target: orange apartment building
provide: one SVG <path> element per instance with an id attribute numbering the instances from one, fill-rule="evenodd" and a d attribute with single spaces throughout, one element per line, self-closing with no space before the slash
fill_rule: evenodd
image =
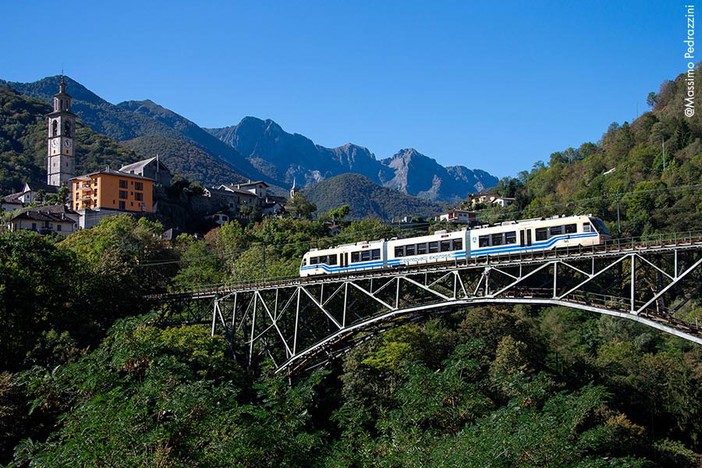
<path id="1" fill-rule="evenodd" d="M 124 212 L 153 213 L 153 179 L 109 169 L 104 170 L 72 178 L 72 209 L 80 212 L 84 210 L 108 210 Z"/>

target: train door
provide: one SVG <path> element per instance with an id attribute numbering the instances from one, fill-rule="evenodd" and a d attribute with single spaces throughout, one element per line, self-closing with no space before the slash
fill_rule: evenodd
<path id="1" fill-rule="evenodd" d="M 348 252 L 344 252 L 338 255 L 340 255 L 340 264 L 341 268 L 345 268 L 348 267 Z"/>
<path id="2" fill-rule="evenodd" d="M 521 230 L 520 237 L 520 247 L 531 246 L 532 242 L 531 229 L 524 229 L 526 230 Z"/>

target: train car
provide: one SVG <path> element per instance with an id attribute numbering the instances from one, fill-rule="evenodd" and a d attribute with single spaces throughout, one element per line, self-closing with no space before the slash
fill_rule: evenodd
<path id="1" fill-rule="evenodd" d="M 504 222 L 496 226 L 486 226 L 474 228 L 470 232 L 470 257 L 510 254 L 555 249 L 559 248 L 597 245 L 611 239 L 611 235 L 602 221 L 598 218 L 582 215 L 580 216 L 557 216 L 545 219 L 540 218 L 534 219 Z"/>
<path id="2" fill-rule="evenodd" d="M 590 215 L 578 215 L 510 221 L 493 226 L 482 226 L 450 232 L 438 231 L 431 235 L 402 239 L 367 241 L 342 245 L 327 249 L 312 249 L 303 256 L 300 272 L 301 277 L 326 274 L 353 272 L 371 269 L 392 268 L 435 263 L 455 262 L 472 258 L 491 255 L 504 255 L 556 249 L 560 248 L 598 245 L 612 239 L 603 221 Z"/>
<path id="3" fill-rule="evenodd" d="M 394 267 L 446 262 L 465 260 L 468 255 L 466 249 L 468 245 L 467 236 L 468 230 L 464 230 L 451 232 L 439 231 L 431 235 L 402 239 L 392 239 L 387 242 L 387 266 Z"/>
<path id="4" fill-rule="evenodd" d="M 346 244 L 327 249 L 312 249 L 303 256 L 300 268 L 300 276 L 304 277 L 313 275 L 343 273 L 385 267 L 386 256 L 386 240 L 377 240 Z"/>

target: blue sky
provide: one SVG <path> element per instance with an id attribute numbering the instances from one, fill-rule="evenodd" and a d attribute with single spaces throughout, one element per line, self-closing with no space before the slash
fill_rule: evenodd
<path id="1" fill-rule="evenodd" d="M 412 147 L 446 165 L 459 165 L 486 170 L 500 177 L 531 169 L 536 160 L 548 161 L 550 153 L 600 139 L 610 123 L 629 121 L 647 110 L 646 95 L 658 89 L 662 81 L 685 71 L 686 1 L 547 1 L 525 2 L 313 0 L 287 1 L 118 1 L 11 1 L 4 4 L 0 40 L 0 79 L 29 82 L 64 72 L 110 102 L 150 99 L 207 128 L 235 125 L 246 115 L 276 120 L 287 132 L 300 133 L 330 148 L 350 142 L 368 147 L 378 158 L 387 158 L 402 148 Z"/>

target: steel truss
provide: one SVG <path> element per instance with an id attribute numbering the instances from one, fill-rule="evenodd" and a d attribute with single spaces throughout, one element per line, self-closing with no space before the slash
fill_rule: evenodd
<path id="1" fill-rule="evenodd" d="M 448 313 L 481 304 L 525 304 L 570 307 L 630 319 L 702 345 L 702 328 L 679 317 L 694 308 L 702 287 L 702 242 L 692 241 L 683 244 L 606 249 L 585 251 L 548 252 L 516 257 L 486 258 L 448 265 L 401 270 L 381 271 L 351 276 L 329 276 L 275 283 L 243 286 L 224 292 L 202 294 L 201 298 L 212 298 L 214 303 L 211 326 L 213 335 L 221 328 L 232 341 L 233 349 L 251 364 L 254 359 L 269 357 L 278 370 L 293 373 L 321 365 L 376 335 L 407 322 L 422 320 L 435 314 Z"/>

